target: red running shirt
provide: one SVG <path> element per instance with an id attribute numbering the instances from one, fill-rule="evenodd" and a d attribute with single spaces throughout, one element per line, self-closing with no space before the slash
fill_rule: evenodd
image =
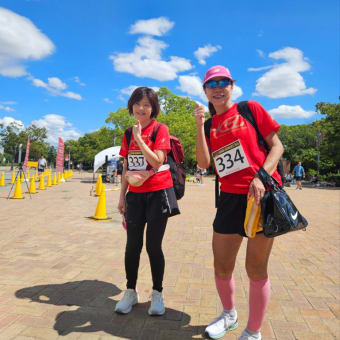
<path id="1" fill-rule="evenodd" d="M 210 133 L 210 144 L 208 139 L 207 142 L 214 160 L 215 169 L 219 175 L 220 189 L 224 192 L 240 194 L 247 194 L 249 190 L 249 186 L 255 174 L 262 166 L 267 156 L 266 150 L 258 144 L 257 134 L 251 123 L 238 112 L 236 102 L 230 109 L 223 113 L 213 115 Z M 248 101 L 248 104 L 257 124 L 260 134 L 265 138 L 272 132 L 277 132 L 280 126 L 268 113 L 260 104 L 255 101 Z M 281 183 L 280 176 L 276 169 L 272 176 Z"/>
<path id="2" fill-rule="evenodd" d="M 152 141 L 152 135 L 159 123 L 153 120 L 152 120 L 149 125 L 142 129 L 141 134 L 143 140 L 152 151 L 157 150 L 165 150 L 168 154 L 170 150 L 170 137 L 168 128 L 165 124 L 161 124 L 156 136 L 155 142 Z M 152 168 L 146 160 L 141 151 L 137 143 L 134 139 L 133 133 L 132 133 L 129 147 L 124 134 L 121 145 L 120 155 L 126 159 L 127 159 L 129 166 L 129 170 L 144 170 Z M 128 190 L 132 192 L 140 193 L 156 191 L 172 187 L 173 185 L 170 171 L 166 170 L 155 174 L 145 181 L 141 186 L 137 187 L 130 185 L 129 186 Z"/>

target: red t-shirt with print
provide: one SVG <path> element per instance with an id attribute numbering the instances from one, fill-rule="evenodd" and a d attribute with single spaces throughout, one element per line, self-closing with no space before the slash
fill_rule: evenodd
<path id="1" fill-rule="evenodd" d="M 152 151 L 157 150 L 165 150 L 167 154 L 170 150 L 170 137 L 168 128 L 165 124 L 161 124 L 155 121 L 153 119 L 146 127 L 142 129 L 141 134 L 143 140 Z M 128 160 L 129 170 L 144 170 L 152 168 L 146 160 L 141 151 L 137 143 L 134 139 L 133 132 L 132 134 L 129 147 L 124 134 L 121 145 L 120 154 L 123 157 Z M 145 181 L 142 185 L 137 187 L 135 186 L 129 185 L 129 191 L 139 193 L 150 192 L 168 188 L 173 186 L 170 170 L 162 171 L 155 174 Z M 156 135 L 155 142 L 152 141 L 152 134 L 159 124 L 160 126 Z"/>
<path id="2" fill-rule="evenodd" d="M 240 114 L 237 109 L 236 102 L 230 109 L 223 113 L 213 115 L 210 133 L 210 144 L 207 138 L 207 142 L 212 154 L 214 161 L 215 168 L 219 175 L 220 189 L 224 192 L 242 194 L 247 194 L 249 190 L 249 186 L 255 174 L 262 166 L 267 156 L 267 153 L 264 147 L 259 145 L 256 131 L 249 121 Z M 272 132 L 277 132 L 280 126 L 268 113 L 260 104 L 255 101 L 249 101 L 247 102 L 257 124 L 260 134 L 265 138 Z M 281 183 L 281 179 L 276 169 L 272 176 Z"/>

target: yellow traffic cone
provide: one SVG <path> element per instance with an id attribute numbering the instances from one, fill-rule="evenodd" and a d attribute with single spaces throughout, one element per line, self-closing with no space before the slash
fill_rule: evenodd
<path id="1" fill-rule="evenodd" d="M 65 182 L 64 173 L 62 173 L 61 176 L 61 182 Z"/>
<path id="2" fill-rule="evenodd" d="M 44 177 L 41 173 L 40 178 L 40 180 L 38 190 L 43 190 L 47 189 L 45 187 L 44 181 Z"/>
<path id="3" fill-rule="evenodd" d="M 61 174 L 59 171 L 58 176 L 57 182 L 58 184 L 61 183 Z"/>
<path id="4" fill-rule="evenodd" d="M 1 174 L 0 182 L 0 186 L 5 186 L 5 177 L 4 170 Z"/>
<path id="5" fill-rule="evenodd" d="M 52 185 L 51 175 L 49 172 L 47 182 L 47 187 L 51 187 Z"/>
<path id="6" fill-rule="evenodd" d="M 13 197 L 11 198 L 14 199 L 23 199 L 24 197 L 22 195 L 21 185 L 21 181 L 19 177 L 19 175 L 17 178 L 16 185 Z"/>
<path id="7" fill-rule="evenodd" d="M 38 172 L 36 171 L 34 175 L 35 181 L 38 181 L 39 177 L 38 176 Z"/>
<path id="8" fill-rule="evenodd" d="M 31 194 L 35 194 L 37 193 L 35 185 L 35 181 L 34 176 L 32 176 L 30 182 L 29 193 Z"/>
<path id="9" fill-rule="evenodd" d="M 54 173 L 53 178 L 52 185 L 57 185 L 57 178 L 56 173 Z"/>
<path id="10" fill-rule="evenodd" d="M 94 216 L 90 217 L 91 219 L 98 220 L 108 220 L 113 219 L 106 216 L 106 204 L 105 189 L 105 185 L 102 185 L 102 190 L 100 195 L 98 201 L 96 209 Z"/>
<path id="11" fill-rule="evenodd" d="M 10 184 L 14 184 L 15 180 L 15 173 L 13 169 L 11 178 L 10 183 Z"/>
<path id="12" fill-rule="evenodd" d="M 103 183 L 102 185 L 102 179 L 101 174 L 98 174 L 97 177 L 96 188 L 96 192 L 95 196 L 99 196 L 101 195 L 102 187 Z"/>
<path id="13" fill-rule="evenodd" d="M 24 172 L 22 172 L 21 175 L 21 181 L 22 183 L 26 181 L 25 180 Z"/>
<path id="14" fill-rule="evenodd" d="M 28 170 L 26 174 L 26 179 L 29 180 L 30 180 L 30 173 Z"/>

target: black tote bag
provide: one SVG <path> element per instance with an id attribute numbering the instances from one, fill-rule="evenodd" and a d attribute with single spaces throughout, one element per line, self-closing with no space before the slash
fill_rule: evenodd
<path id="1" fill-rule="evenodd" d="M 288 195 L 275 179 L 267 173 L 266 177 L 260 175 L 261 179 L 269 190 L 266 191 L 264 196 L 261 201 L 261 216 L 263 220 L 263 231 L 265 236 L 271 238 L 290 232 L 307 228 L 308 223 L 307 220 L 302 216 Z M 265 171 L 262 168 L 261 171 Z"/>

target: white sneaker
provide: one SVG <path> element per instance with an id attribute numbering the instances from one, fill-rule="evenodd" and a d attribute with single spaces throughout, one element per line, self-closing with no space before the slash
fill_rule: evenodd
<path id="1" fill-rule="evenodd" d="M 151 298 L 151 305 L 148 311 L 148 314 L 151 315 L 163 315 L 165 312 L 164 302 L 163 299 L 163 295 L 162 293 L 155 290 L 153 290 Z"/>
<path id="2" fill-rule="evenodd" d="M 115 308 L 115 312 L 125 314 L 129 313 L 134 305 L 137 304 L 139 299 L 138 294 L 134 289 L 127 289 L 122 299 L 116 304 Z"/>
<path id="3" fill-rule="evenodd" d="M 262 340 L 262 337 L 260 331 L 259 333 L 251 334 L 246 330 L 248 329 L 245 329 L 242 333 L 240 337 L 239 336 L 238 340 Z"/>
<path id="4" fill-rule="evenodd" d="M 227 332 L 237 328 L 238 326 L 237 316 L 237 312 L 235 310 L 235 315 L 236 316 L 232 317 L 228 314 L 224 310 L 218 318 L 217 318 L 211 323 L 206 327 L 205 331 L 210 338 L 214 339 L 218 339 L 224 336 Z"/>

